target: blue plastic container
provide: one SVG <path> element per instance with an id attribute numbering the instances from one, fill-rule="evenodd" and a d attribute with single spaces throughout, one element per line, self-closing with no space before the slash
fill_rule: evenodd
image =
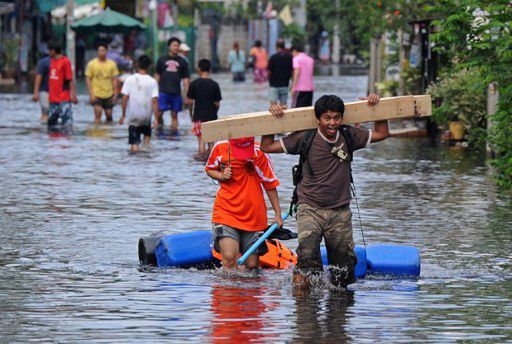
<path id="1" fill-rule="evenodd" d="M 401 276 L 420 276 L 420 255 L 419 250 L 415 247 L 410 246 L 388 245 L 378 244 L 380 245 L 371 245 L 366 247 L 366 257 L 368 265 L 368 272 L 374 274 Z"/>
<path id="2" fill-rule="evenodd" d="M 192 232 L 182 233 L 165 236 L 161 239 L 155 250 L 157 266 L 162 267 L 180 267 L 205 266 L 214 264 L 214 258 L 211 251 L 212 235 L 212 231 L 196 231 Z"/>
<path id="3" fill-rule="evenodd" d="M 355 268 L 355 276 L 360 279 L 365 277 L 367 272 L 367 261 L 365 248 L 360 246 L 356 246 L 355 251 L 358 261 Z M 328 265 L 327 252 L 326 248 L 325 246 L 321 246 L 321 253 L 323 265 Z"/>

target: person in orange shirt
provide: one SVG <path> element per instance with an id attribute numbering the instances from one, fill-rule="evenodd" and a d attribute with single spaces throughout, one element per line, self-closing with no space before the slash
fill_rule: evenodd
<path id="1" fill-rule="evenodd" d="M 261 151 L 258 143 L 254 143 L 254 137 L 218 142 L 213 148 L 206 165 L 205 170 L 208 176 L 218 181 L 220 186 L 214 202 L 212 220 L 213 226 L 214 248 L 222 254 L 222 266 L 228 268 L 236 268 L 238 255 L 242 254 L 258 240 L 260 231 L 265 230 L 268 226 L 267 211 L 262 186 L 266 192 L 275 214 L 273 221 L 281 227 L 283 223 L 277 190 L 279 182 L 275 175 L 269 156 Z M 251 254 L 244 264 L 249 269 L 256 269 L 259 264 L 258 254 Z"/>
<path id="2" fill-rule="evenodd" d="M 255 41 L 255 46 L 251 48 L 250 52 L 250 56 L 251 56 L 254 62 L 253 74 L 254 76 L 254 82 L 258 83 L 262 83 L 267 81 L 268 54 L 266 49 L 262 47 L 262 43 L 259 39 Z"/>

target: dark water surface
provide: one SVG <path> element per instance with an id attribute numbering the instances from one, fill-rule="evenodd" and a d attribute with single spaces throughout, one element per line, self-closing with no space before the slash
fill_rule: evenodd
<path id="1" fill-rule="evenodd" d="M 202 165 L 192 159 L 197 140 L 189 132 L 191 121 L 182 113 L 182 130 L 178 137 L 154 140 L 147 151 L 136 155 L 128 154 L 126 126 L 92 126 L 92 111 L 83 96 L 75 111 L 74 134 L 70 137 L 50 137 L 38 121 L 38 106 L 26 95 L 1 94 L 0 103 L 0 342 L 177 342 L 355 342 L 448 342 L 465 341 L 512 342 L 512 208 L 510 201 L 497 196 L 484 158 L 444 146 L 432 147 L 428 140 L 388 140 L 356 154 L 354 170 L 367 243 L 412 244 L 421 250 L 422 271 L 419 279 L 367 278 L 352 285 L 349 292 L 342 292 L 320 284 L 309 294 L 294 293 L 290 271 L 265 271 L 257 276 L 246 274 L 226 276 L 216 271 L 178 270 L 138 271 L 137 239 L 156 230 L 179 232 L 210 228 L 210 214 L 216 187 L 204 174 Z M 222 115 L 266 109 L 267 90 L 249 83 L 233 86 L 225 75 L 216 76 L 223 90 Z M 322 77 L 317 80 L 317 95 L 338 92 L 347 100 L 354 100 L 365 92 L 366 77 Z M 281 184 L 282 207 L 287 207 L 291 191 L 290 169 L 296 158 L 275 155 L 273 159 Z M 355 240 L 361 245 L 360 230 L 355 226 Z M 288 220 L 288 227 L 295 229 L 295 220 Z M 116 107 L 115 119 L 121 111 Z"/>

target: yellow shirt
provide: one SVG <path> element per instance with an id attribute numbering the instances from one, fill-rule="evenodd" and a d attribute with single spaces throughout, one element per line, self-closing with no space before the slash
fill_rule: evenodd
<path id="1" fill-rule="evenodd" d="M 102 63 L 97 57 L 88 63 L 85 74 L 86 76 L 91 78 L 92 91 L 94 95 L 99 98 L 107 98 L 111 97 L 114 93 L 113 83 L 112 78 L 120 74 L 116 64 L 113 60 L 107 59 Z"/>

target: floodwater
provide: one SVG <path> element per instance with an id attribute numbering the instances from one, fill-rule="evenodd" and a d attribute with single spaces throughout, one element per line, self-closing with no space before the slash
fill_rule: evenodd
<path id="1" fill-rule="evenodd" d="M 484 156 L 430 143 L 428 139 L 391 139 L 356 153 L 354 171 L 366 242 L 414 245 L 421 250 L 422 270 L 418 279 L 400 279 L 368 277 L 353 284 L 346 293 L 320 282 L 309 294 L 293 291 L 290 271 L 264 271 L 257 275 L 243 273 L 227 276 L 220 272 L 176 269 L 144 271 L 138 267 L 137 239 L 158 229 L 176 233 L 210 228 L 210 212 L 217 187 L 205 176 L 202 165 L 191 158 L 196 149 L 196 138 L 191 135 L 189 115 L 181 114 L 182 128 L 179 137 L 154 139 L 146 152 L 134 155 L 128 153 L 126 126 L 92 126 L 92 110 L 83 95 L 75 111 L 74 135 L 66 137 L 49 136 L 45 127 L 38 124 L 38 106 L 30 101 L 30 95 L 0 94 L 0 342 L 171 342 L 286 342 L 290 343 L 449 342 L 512 342 L 512 204 L 496 192 Z M 215 75 L 223 90 L 222 115 L 261 110 L 267 107 L 266 90 L 249 83 L 233 86 L 226 75 Z M 350 102 L 365 92 L 366 77 L 318 77 L 316 95 L 335 92 Z M 279 189 L 282 207 L 286 208 L 292 191 L 290 169 L 296 158 L 274 155 L 273 160 L 282 185 Z M 354 220 L 355 241 L 361 245 L 361 230 Z M 296 230 L 295 220 L 287 220 L 287 227 Z M 286 244 L 295 248 L 296 241 Z M 116 107 L 115 119 L 121 111 Z"/>

